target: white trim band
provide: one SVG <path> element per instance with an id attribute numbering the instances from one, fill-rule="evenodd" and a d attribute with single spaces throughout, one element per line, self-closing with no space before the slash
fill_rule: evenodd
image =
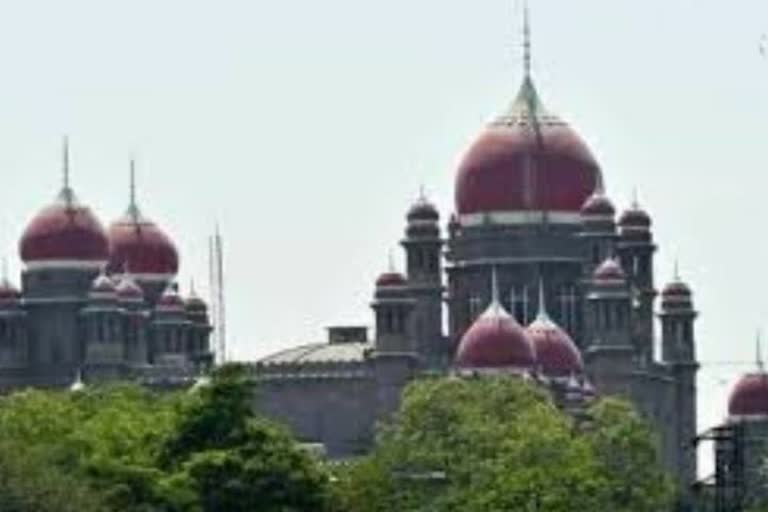
<path id="1" fill-rule="evenodd" d="M 515 225 L 538 224 L 546 222 L 554 224 L 580 224 L 582 220 L 580 212 L 531 210 L 529 211 L 495 211 L 465 214 L 459 215 L 459 222 L 464 227 L 481 226 L 487 224 Z"/>

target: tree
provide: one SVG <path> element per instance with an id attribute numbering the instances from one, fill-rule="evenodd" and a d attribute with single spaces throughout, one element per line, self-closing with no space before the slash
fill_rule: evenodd
<path id="1" fill-rule="evenodd" d="M 375 449 L 370 456 L 338 469 L 338 493 L 343 509 L 351 512 L 401 510 L 467 511 L 510 510 L 554 512 L 580 510 L 647 510 L 608 507 L 609 488 L 614 482 L 606 475 L 610 468 L 597 452 L 605 438 L 596 435 L 609 415 L 600 407 L 594 412 L 599 415 L 591 424 L 593 434 L 585 435 L 573 417 L 558 410 L 545 390 L 513 376 L 472 379 L 453 378 L 418 381 L 407 388 L 400 411 L 393 420 L 380 431 Z M 633 453 L 638 446 L 630 442 L 627 457 L 634 463 L 646 463 L 661 474 L 658 462 L 645 453 Z M 613 420 L 627 422 L 627 409 L 620 413 L 609 407 Z M 640 444 L 642 425 L 633 423 Z"/>
<path id="2" fill-rule="evenodd" d="M 176 500 L 172 505 L 180 510 L 292 512 L 311 511 L 321 512 L 329 507 L 328 476 L 308 453 L 302 450 L 284 429 L 257 417 L 254 412 L 252 390 L 241 368 L 232 366 L 221 369 L 214 377 L 210 386 L 201 389 L 183 404 L 178 423 L 162 449 L 160 460 L 162 466 L 170 475 L 166 480 L 167 487 Z"/>

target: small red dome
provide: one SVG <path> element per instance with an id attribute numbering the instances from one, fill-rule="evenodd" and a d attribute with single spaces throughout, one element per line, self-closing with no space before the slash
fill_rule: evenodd
<path id="1" fill-rule="evenodd" d="M 193 290 L 188 297 L 185 302 L 185 307 L 187 311 L 194 312 L 207 312 L 207 305 L 204 300 L 197 295 Z"/>
<path id="2" fill-rule="evenodd" d="M 569 335 L 546 315 L 541 314 L 526 329 L 534 344 L 537 362 L 544 375 L 551 377 L 565 377 L 582 373 L 584 368 L 581 354 Z"/>
<path id="3" fill-rule="evenodd" d="M 669 283 L 663 288 L 662 295 L 663 298 L 689 298 L 692 296 L 692 292 L 689 286 L 685 283 L 679 279 L 675 279 L 675 280 Z"/>
<path id="4" fill-rule="evenodd" d="M 150 275 L 173 276 L 178 272 L 179 260 L 177 249 L 171 240 L 156 224 L 142 216 L 136 207 L 132 207 L 124 216 L 112 224 L 109 229 L 110 258 L 109 269 L 113 272 L 120 272 L 127 271 L 135 275 Z"/>
<path id="5" fill-rule="evenodd" d="M 394 271 L 390 271 L 382 274 L 377 278 L 376 283 L 376 287 L 388 287 L 405 286 L 407 282 L 406 278 L 401 273 Z"/>
<path id="6" fill-rule="evenodd" d="M 21 296 L 19 289 L 14 286 L 7 278 L 5 278 L 0 281 L 0 304 L 14 303 L 20 300 Z"/>
<path id="7" fill-rule="evenodd" d="M 594 281 L 625 281 L 626 276 L 619 262 L 613 258 L 609 258 L 600 264 L 594 272 L 593 277 Z"/>
<path id="8" fill-rule="evenodd" d="M 596 187 L 600 174 L 599 166 L 583 141 L 567 124 L 547 112 L 541 103 L 531 80 L 527 78 L 509 112 L 487 127 L 466 153 L 459 167 L 455 192 L 456 209 L 461 214 L 467 214 L 498 211 L 520 211 L 524 210 L 543 211 L 578 212 Z"/>
<path id="9" fill-rule="evenodd" d="M 731 394 L 729 399 L 728 412 L 731 417 L 761 417 L 768 416 L 768 374 L 762 372 L 745 375 L 738 381 Z"/>
<path id="10" fill-rule="evenodd" d="M 592 216 L 609 217 L 613 217 L 616 212 L 615 207 L 610 199 L 602 193 L 598 192 L 592 194 L 583 205 L 581 209 L 581 215 L 587 217 Z"/>
<path id="11" fill-rule="evenodd" d="M 619 225 L 623 228 L 645 229 L 649 229 L 652 223 L 650 215 L 635 202 L 631 208 L 623 212 L 619 219 Z"/>
<path id="12" fill-rule="evenodd" d="M 124 274 L 120 279 L 116 287 L 117 296 L 122 300 L 140 300 L 144 298 L 144 293 L 141 287 L 130 275 Z"/>
<path id="13" fill-rule="evenodd" d="M 430 221 L 439 222 L 439 213 L 436 207 L 424 197 L 420 197 L 410 208 L 407 214 L 407 221 Z"/>
<path id="14" fill-rule="evenodd" d="M 26 227 L 19 244 L 20 258 L 26 263 L 51 261 L 82 262 L 96 263 L 108 261 L 109 253 L 109 244 L 104 228 L 88 207 L 79 203 L 70 188 L 64 188 L 54 203 L 41 210 Z"/>
<path id="15" fill-rule="evenodd" d="M 116 299 L 116 288 L 115 284 L 110 277 L 103 273 L 101 273 L 93 280 L 89 294 L 90 299 L 95 300 L 106 300 L 111 301 Z"/>
<path id="16" fill-rule="evenodd" d="M 503 369 L 507 368 L 530 369 L 536 364 L 536 356 L 533 343 L 525 329 L 494 300 L 484 314 L 480 315 L 462 337 L 456 356 L 456 363 L 460 368 L 469 369 Z"/>
<path id="17" fill-rule="evenodd" d="M 185 306 L 184 301 L 179 294 L 176 285 L 173 283 L 168 286 L 158 300 L 156 305 L 157 309 L 168 310 L 183 310 Z"/>

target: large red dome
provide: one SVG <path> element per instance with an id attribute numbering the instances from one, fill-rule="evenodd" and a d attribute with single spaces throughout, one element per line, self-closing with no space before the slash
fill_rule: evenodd
<path id="1" fill-rule="evenodd" d="M 26 263 L 72 262 L 102 264 L 108 260 L 109 246 L 107 236 L 100 222 L 88 207 L 79 203 L 70 187 L 64 187 L 54 203 L 41 210 L 26 227 L 19 244 L 20 258 Z"/>
<path id="2" fill-rule="evenodd" d="M 734 388 L 729 399 L 728 409 L 729 415 L 733 418 L 765 417 L 768 416 L 768 374 L 761 372 L 744 375 L 738 382 Z"/>
<path id="3" fill-rule="evenodd" d="M 462 337 L 456 356 L 456 365 L 464 369 L 530 369 L 535 365 L 536 359 L 533 343 L 523 327 L 494 300 L 487 310 L 481 315 L 477 319 Z"/>
<path id="4" fill-rule="evenodd" d="M 457 175 L 455 194 L 456 209 L 461 214 L 508 211 L 541 211 L 577 213 L 596 188 L 600 178 L 599 166 L 582 139 L 564 122 L 546 111 L 540 101 L 531 79 L 527 77 L 509 111 L 488 126 L 465 154 Z"/>
<path id="5" fill-rule="evenodd" d="M 130 212 L 112 224 L 109 229 L 110 259 L 109 267 L 111 271 L 116 272 L 126 271 L 139 277 L 152 275 L 167 276 L 175 275 L 178 271 L 179 261 L 177 249 L 168 236 L 154 223 L 137 213 L 133 216 Z"/>

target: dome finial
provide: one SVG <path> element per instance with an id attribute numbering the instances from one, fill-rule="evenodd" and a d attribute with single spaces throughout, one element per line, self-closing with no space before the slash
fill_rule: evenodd
<path id="1" fill-rule="evenodd" d="M 639 209 L 639 199 L 638 188 L 635 186 L 632 191 L 632 203 L 631 205 L 633 209 Z"/>
<path id="2" fill-rule="evenodd" d="M 756 365 L 759 373 L 764 373 L 765 371 L 764 363 L 762 355 L 761 338 L 761 331 L 759 328 L 756 335 Z"/>
<path id="3" fill-rule="evenodd" d="M 549 317 L 546 307 L 544 280 L 540 277 L 539 281 L 538 300 L 538 310 L 537 319 L 542 320 L 547 320 Z"/>
<path id="4" fill-rule="evenodd" d="M 65 190 L 70 189 L 70 182 L 69 155 L 69 143 L 68 136 L 65 135 L 63 139 L 63 153 L 62 157 L 63 175 L 63 186 Z"/>
<path id="5" fill-rule="evenodd" d="M 676 258 L 674 262 L 674 274 L 673 278 L 676 282 L 681 280 L 679 269 L 679 260 Z"/>
<path id="6" fill-rule="evenodd" d="M 499 293 L 498 276 L 497 269 L 494 264 L 491 268 L 492 277 L 492 291 L 491 302 L 494 306 L 499 304 Z"/>
<path id="7" fill-rule="evenodd" d="M 390 249 L 388 252 L 388 270 L 393 273 L 396 272 L 392 250 Z"/>
<path id="8" fill-rule="evenodd" d="M 524 66 L 524 74 L 525 78 L 530 78 L 531 74 L 531 41 L 530 18 L 529 8 L 527 0 L 525 0 L 523 7 L 523 36 Z"/>
<path id="9" fill-rule="evenodd" d="M 62 159 L 63 187 L 60 196 L 68 207 L 74 203 L 74 195 L 70 185 L 70 169 L 69 146 L 69 139 L 67 135 L 63 136 Z"/>

